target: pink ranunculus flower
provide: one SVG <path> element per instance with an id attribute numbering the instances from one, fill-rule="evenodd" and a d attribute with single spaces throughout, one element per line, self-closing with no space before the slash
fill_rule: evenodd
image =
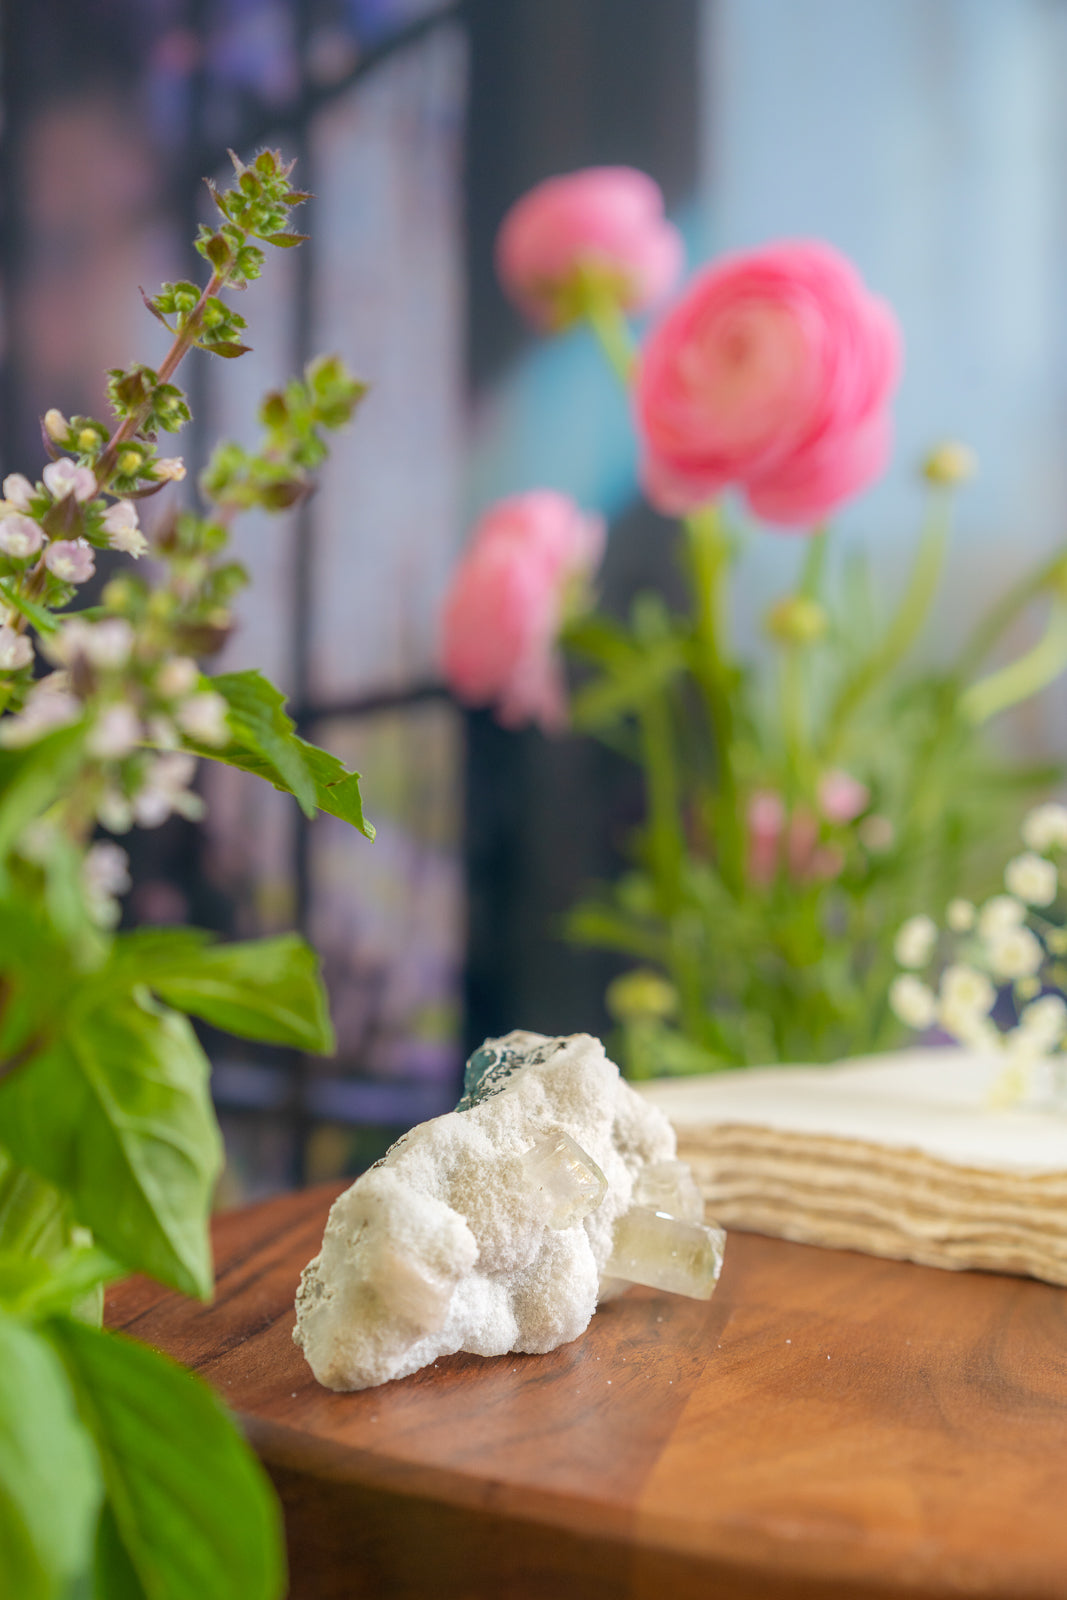
<path id="1" fill-rule="evenodd" d="M 663 196 L 657 184 L 643 172 L 622 166 L 590 168 L 542 181 L 512 206 L 500 227 L 496 247 L 497 270 L 503 286 L 524 312 L 541 326 L 560 327 L 575 316 L 574 290 L 578 275 L 584 271 L 602 276 L 615 292 L 624 311 L 639 312 L 661 300 L 676 285 L 684 266 L 684 247 L 678 230 L 665 218 Z"/>
<path id="2" fill-rule="evenodd" d="M 888 305 L 868 291 L 850 262 L 827 244 L 799 240 L 728 256 L 701 271 L 646 342 L 637 373 L 637 417 L 644 448 L 644 482 L 650 498 L 659 509 L 675 515 L 706 503 L 731 485 L 742 489 L 755 515 L 786 528 L 813 524 L 874 480 L 886 465 L 890 443 L 888 404 L 900 373 L 901 347 L 896 321 Z"/>
<path id="3" fill-rule="evenodd" d="M 585 514 L 568 496 L 541 489 L 497 502 L 479 522 L 451 583 L 444 608 L 442 666 L 446 681 L 460 700 L 471 705 L 495 704 L 499 721 L 510 727 L 535 721 L 546 731 L 557 731 L 566 722 L 565 695 L 557 642 L 569 592 L 589 578 L 601 559 L 605 539 L 602 518 Z"/>

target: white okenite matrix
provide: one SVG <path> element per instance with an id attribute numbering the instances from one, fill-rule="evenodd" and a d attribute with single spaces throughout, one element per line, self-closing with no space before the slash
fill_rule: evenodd
<path id="1" fill-rule="evenodd" d="M 675 1160 L 675 1136 L 665 1116 L 624 1082 L 598 1040 L 585 1034 L 556 1038 L 518 1031 L 484 1044 L 468 1062 L 464 1097 L 457 1110 L 414 1128 L 333 1204 L 319 1254 L 302 1274 L 294 1335 L 319 1382 L 338 1391 L 360 1389 L 411 1373 L 445 1355 L 465 1351 L 485 1356 L 548 1351 L 579 1336 L 586 1328 L 599 1300 L 634 1282 L 704 1298 L 712 1293 L 721 1268 L 724 1234 L 703 1224 L 703 1203 L 687 1167 Z"/>

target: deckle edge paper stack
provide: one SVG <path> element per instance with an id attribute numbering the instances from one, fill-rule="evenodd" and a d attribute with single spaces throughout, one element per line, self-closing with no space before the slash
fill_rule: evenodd
<path id="1" fill-rule="evenodd" d="M 1004 1062 L 955 1049 L 935 1049 L 862 1058 L 832 1066 L 758 1068 L 641 1084 L 639 1089 L 670 1118 L 678 1134 L 678 1156 L 690 1164 L 706 1198 L 709 1215 L 725 1226 L 952 1269 L 974 1268 L 1023 1274 L 1067 1286 L 1067 1110 L 1052 1109 L 1051 1083 L 1036 1083 L 1022 1106 L 993 1109 L 988 1100 Z M 1037 1077 L 1051 1071 L 1040 1063 Z"/>

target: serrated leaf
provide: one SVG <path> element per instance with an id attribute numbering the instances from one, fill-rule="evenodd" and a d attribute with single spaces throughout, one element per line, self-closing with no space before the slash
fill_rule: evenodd
<path id="1" fill-rule="evenodd" d="M 110 1599 L 113 1591 L 101 1582 L 100 1561 L 117 1563 L 116 1540 L 128 1563 L 114 1594 L 132 1594 L 130 1568 L 147 1596 L 159 1600 L 278 1600 L 286 1583 L 280 1517 L 266 1476 L 217 1397 L 202 1381 L 153 1350 L 124 1337 L 58 1318 L 49 1330 L 74 1390 L 81 1415 L 98 1451 L 112 1522 L 98 1555 L 97 1593 Z"/>
<path id="2" fill-rule="evenodd" d="M 239 1036 L 327 1055 L 336 1047 L 325 993 L 320 976 L 318 954 L 299 936 L 292 934 L 251 942 L 204 947 L 190 954 L 182 970 L 159 974 L 148 980 L 166 1003 L 198 1017 L 216 1027 Z"/>
<path id="3" fill-rule="evenodd" d="M 145 306 L 155 319 L 171 332 L 173 331 L 166 317 L 152 298 L 146 292 L 140 285 L 139 292 Z"/>
<path id="4" fill-rule="evenodd" d="M 0 1084 L 0 1139 L 15 1159 L 70 1196 L 77 1218 L 91 1229 L 99 1244 L 131 1270 L 142 1271 L 175 1288 L 207 1298 L 213 1282 L 207 1226 L 211 1197 L 221 1162 L 220 1140 L 208 1092 L 208 1063 L 187 1020 L 146 1000 L 118 1000 L 78 1018 L 76 1025 Z"/>
<path id="5" fill-rule="evenodd" d="M 91 1563 L 96 1515 L 103 1488 L 93 1448 L 78 1418 L 63 1365 L 46 1339 L 10 1318 L 0 1314 L 0 1593 L 14 1600 L 65 1600 L 70 1585 Z"/>

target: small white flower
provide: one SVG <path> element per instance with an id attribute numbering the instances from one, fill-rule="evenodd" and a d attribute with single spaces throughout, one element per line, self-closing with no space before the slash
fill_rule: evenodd
<path id="1" fill-rule="evenodd" d="M 1044 1049 L 1052 1049 L 1062 1040 L 1067 1030 L 1067 1005 L 1060 995 L 1049 994 L 1025 1007 L 1020 1016 L 1019 1030 L 1034 1038 Z"/>
<path id="2" fill-rule="evenodd" d="M 86 740 L 86 748 L 90 755 L 102 760 L 121 759 L 131 754 L 141 741 L 143 734 L 140 721 L 132 707 L 120 703 L 107 706 L 97 718 Z"/>
<path id="3" fill-rule="evenodd" d="M 123 618 L 110 618 L 94 624 L 75 616 L 65 623 L 56 635 L 49 639 L 44 648 L 49 658 L 65 666 L 72 666 L 79 659 L 103 670 L 122 668 L 128 660 L 132 649 L 134 636 L 132 626 Z"/>
<path id="4" fill-rule="evenodd" d="M 159 480 L 168 481 L 182 481 L 186 475 L 186 470 L 183 459 L 179 457 L 173 458 L 157 458 L 152 464 L 153 475 Z"/>
<path id="5" fill-rule="evenodd" d="M 1025 907 L 1021 901 L 1009 895 L 998 895 L 985 902 L 978 916 L 978 932 L 984 940 L 1006 929 L 1018 926 L 1024 921 L 1026 913 Z"/>
<path id="6" fill-rule="evenodd" d="M 11 473 L 3 479 L 2 489 L 5 503 L 23 513 L 29 509 L 34 493 L 34 485 L 21 473 Z"/>
<path id="7" fill-rule="evenodd" d="M 133 810 L 131 804 L 119 790 L 106 790 L 97 803 L 97 817 L 102 826 L 114 833 L 124 833 L 129 831 L 133 823 Z"/>
<path id="8" fill-rule="evenodd" d="M 961 933 L 969 931 L 975 926 L 976 912 L 974 905 L 968 900 L 961 898 L 955 898 L 949 904 L 946 911 L 946 921 L 948 926 L 952 931 Z"/>
<path id="9" fill-rule="evenodd" d="M 43 531 L 36 521 L 20 513 L 16 513 L 0 519 L 0 551 L 14 559 L 24 559 L 36 553 L 40 548 L 44 539 Z"/>
<path id="10" fill-rule="evenodd" d="M 1044 959 L 1044 949 L 1031 930 L 1023 925 L 1001 929 L 987 939 L 986 950 L 990 970 L 997 979 L 1007 981 L 1030 976 L 1038 972 Z"/>
<path id="11" fill-rule="evenodd" d="M 1067 848 L 1067 806 L 1052 801 L 1038 806 L 1029 812 L 1022 823 L 1021 832 L 1023 841 L 1032 851 L 1043 852 L 1053 848 Z"/>
<path id="12" fill-rule="evenodd" d="M 58 409 L 53 407 L 47 410 L 43 419 L 45 429 L 51 439 L 57 443 L 62 443 L 70 432 L 70 423 Z"/>
<path id="13" fill-rule="evenodd" d="M 901 966 L 912 968 L 925 967 L 933 952 L 937 938 L 937 929 L 930 917 L 920 914 L 910 918 L 899 928 L 894 945 L 895 956 Z"/>
<path id="14" fill-rule="evenodd" d="M 118 500 L 108 508 L 103 517 L 102 524 L 109 537 L 110 547 L 138 558 L 145 554 L 149 548 L 148 542 L 140 530 L 136 508 L 130 500 Z"/>
<path id="15" fill-rule="evenodd" d="M 123 894 L 131 887 L 128 855 L 121 847 L 109 841 L 100 841 L 90 847 L 83 862 L 82 873 L 90 915 L 99 926 L 110 928 L 118 923 L 121 913 L 116 896 Z"/>
<path id="16" fill-rule="evenodd" d="M 916 1030 L 924 1030 L 932 1024 L 936 1015 L 936 1005 L 934 996 L 929 987 L 912 973 L 899 974 L 890 986 L 889 1002 L 895 1014 L 907 1026 Z"/>
<path id="17" fill-rule="evenodd" d="M 175 712 L 175 721 L 185 734 L 198 742 L 220 748 L 229 742 L 230 734 L 227 718 L 229 707 L 224 697 L 213 691 L 205 691 L 192 696 L 178 705 Z"/>
<path id="18" fill-rule="evenodd" d="M 0 629 L 0 671 L 5 673 L 20 670 L 32 662 L 34 654 L 32 643 L 26 635 L 17 632 L 9 626 L 3 625 Z"/>
<path id="19" fill-rule="evenodd" d="M 95 495 L 97 488 L 95 476 L 89 468 L 79 466 L 68 457 L 48 464 L 44 469 L 42 476 L 46 487 L 56 502 L 60 501 L 72 495 L 79 502 L 87 501 Z"/>
<path id="20" fill-rule="evenodd" d="M 963 1009 L 975 1015 L 987 1015 L 994 1005 L 996 997 L 994 987 L 985 973 L 965 963 L 955 963 L 946 968 L 941 980 L 940 991 L 942 1002 L 954 1008 Z"/>
<path id="21" fill-rule="evenodd" d="M 134 817 L 140 826 L 148 828 L 161 825 L 173 811 L 191 820 L 195 820 L 204 812 L 201 798 L 187 790 L 195 771 L 197 758 L 186 752 L 174 752 L 161 755 L 152 763 L 147 781 L 133 802 Z"/>
<path id="22" fill-rule="evenodd" d="M 998 1053 L 1001 1048 L 1001 1038 L 996 1028 L 985 1015 L 963 1003 L 949 999 L 941 1002 L 938 1008 L 938 1021 L 943 1029 L 967 1047 L 987 1053 Z"/>
<path id="23" fill-rule="evenodd" d="M 87 581 L 96 570 L 92 548 L 84 538 L 73 540 L 61 540 L 52 542 L 45 550 L 44 561 L 49 570 L 64 582 L 79 583 Z"/>
<path id="24" fill-rule="evenodd" d="M 1021 854 L 1007 863 L 1004 876 L 1006 886 L 1011 893 L 1031 906 L 1047 906 L 1055 900 L 1058 888 L 1058 874 L 1056 866 L 1039 854 L 1030 851 Z"/>
<path id="25" fill-rule="evenodd" d="M 200 670 L 196 661 L 188 657 L 177 656 L 169 659 L 158 670 L 155 680 L 155 685 L 160 695 L 167 700 L 190 695 L 200 682 Z"/>
<path id="26" fill-rule="evenodd" d="M 63 673 L 54 673 L 39 681 L 30 693 L 21 713 L 0 719 L 0 744 L 10 748 L 24 747 L 56 728 L 77 721 L 83 713 L 82 703 L 69 691 L 67 675 Z"/>
<path id="27" fill-rule="evenodd" d="M 169 750 L 181 748 L 181 740 L 177 730 L 173 723 L 169 718 L 159 714 L 154 714 L 147 719 L 147 729 L 149 740 L 156 746 L 162 749 Z"/>

